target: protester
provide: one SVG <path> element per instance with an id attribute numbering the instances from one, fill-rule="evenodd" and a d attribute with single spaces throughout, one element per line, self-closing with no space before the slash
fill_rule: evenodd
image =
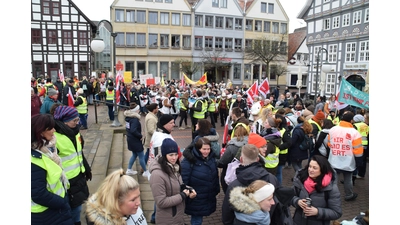
<path id="1" fill-rule="evenodd" d="M 40 114 L 50 113 L 50 108 L 51 108 L 53 104 L 58 102 L 58 96 L 59 94 L 57 90 L 52 88 L 49 88 L 47 92 L 47 96 L 44 99 L 43 103 L 40 108 Z"/>
<path id="2" fill-rule="evenodd" d="M 95 193 L 89 197 L 86 203 L 86 209 L 85 213 L 86 215 L 87 225 L 127 224 L 128 225 L 147 225 L 146 218 L 141 208 L 140 189 L 139 183 L 133 178 L 124 174 L 122 167 L 108 175 L 103 181 Z"/>
<path id="3" fill-rule="evenodd" d="M 302 116 L 297 119 L 298 125 L 294 127 L 293 131 L 292 132 L 292 143 L 288 150 L 289 152 L 289 160 L 291 163 L 295 172 L 302 168 L 302 164 L 303 160 L 308 159 L 309 155 L 309 152 L 300 149 L 300 145 L 304 139 L 305 134 L 306 135 L 310 135 L 312 131 L 312 127 L 310 123 L 303 118 Z"/>
<path id="4" fill-rule="evenodd" d="M 145 156 L 145 162 L 147 163 L 148 161 L 150 149 L 150 143 L 153 133 L 156 131 L 157 127 L 158 117 L 157 119 L 158 105 L 159 104 L 153 103 L 150 104 L 145 106 L 147 107 L 148 113 L 145 118 L 145 124 L 144 122 L 145 128 L 145 135 L 144 146 L 143 146 L 146 151 Z"/>
<path id="5" fill-rule="evenodd" d="M 42 103 L 39 96 L 36 94 L 35 93 L 34 88 L 31 88 L 31 116 L 35 115 L 40 114 L 40 110 L 42 105 Z"/>
<path id="6" fill-rule="evenodd" d="M 84 130 L 88 129 L 87 121 L 88 113 L 88 105 L 87 100 L 85 96 L 84 92 L 82 88 L 81 88 L 77 90 L 77 98 L 75 102 L 74 101 L 74 106 L 75 106 L 79 114 L 80 124 L 80 130 Z"/>

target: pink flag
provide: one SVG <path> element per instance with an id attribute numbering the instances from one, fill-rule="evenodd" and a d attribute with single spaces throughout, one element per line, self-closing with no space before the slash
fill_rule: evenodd
<path id="1" fill-rule="evenodd" d="M 116 78 L 116 85 L 117 83 L 116 90 L 116 94 L 115 92 L 116 97 L 116 101 L 117 105 L 120 104 L 120 83 L 123 78 L 122 73 L 122 72 L 120 69 L 117 73 Z"/>
<path id="2" fill-rule="evenodd" d="M 63 81 L 64 83 L 64 76 L 61 70 L 59 68 L 59 72 L 58 75 L 62 83 Z"/>
<path id="3" fill-rule="evenodd" d="M 247 102 L 252 103 L 253 103 L 254 96 L 257 95 L 258 95 L 258 79 L 247 91 Z"/>
<path id="4" fill-rule="evenodd" d="M 182 76 L 180 84 L 181 87 L 184 87 L 185 83 L 184 82 L 184 77 Z"/>
<path id="5" fill-rule="evenodd" d="M 268 79 L 267 77 L 260 85 L 259 87 L 259 91 L 261 95 L 263 95 L 264 98 L 266 98 L 266 96 L 269 92 L 270 94 L 270 89 Z"/>

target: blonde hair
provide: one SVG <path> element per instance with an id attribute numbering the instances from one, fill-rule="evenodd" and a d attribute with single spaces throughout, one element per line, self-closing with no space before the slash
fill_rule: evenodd
<path id="1" fill-rule="evenodd" d="M 272 110 L 269 108 L 263 108 L 261 112 L 261 118 L 263 124 L 267 118 L 272 115 Z"/>
<path id="2" fill-rule="evenodd" d="M 139 183 L 132 177 L 125 174 L 123 169 L 120 168 L 107 176 L 103 181 L 96 192 L 97 197 L 96 201 L 99 206 L 99 208 L 103 208 L 112 215 L 116 215 L 125 216 L 121 214 L 120 204 L 125 200 L 128 193 L 139 188 Z"/>
<path id="3" fill-rule="evenodd" d="M 244 137 L 249 135 L 249 133 L 247 129 L 243 126 L 239 125 L 234 128 L 234 137 L 236 137 L 238 141 L 240 141 L 244 140 Z"/>
<path id="4" fill-rule="evenodd" d="M 254 193 L 258 190 L 265 186 L 265 185 L 269 185 L 267 184 L 269 183 L 263 180 L 256 180 L 254 181 L 246 187 L 243 193 L 246 195 L 248 195 Z"/>

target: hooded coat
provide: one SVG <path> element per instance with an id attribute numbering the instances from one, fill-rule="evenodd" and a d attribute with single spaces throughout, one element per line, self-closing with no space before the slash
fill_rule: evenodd
<path id="1" fill-rule="evenodd" d="M 183 184 L 182 177 L 178 172 L 177 176 L 168 174 L 161 169 L 161 165 L 158 163 L 158 159 L 163 156 L 159 155 L 151 162 L 149 169 L 151 174 L 149 182 L 156 206 L 156 218 L 157 224 L 161 225 L 165 224 L 166 225 L 174 224 L 175 225 L 184 225 L 184 217 L 185 203 L 186 195 L 182 195 L 181 192 L 180 185 Z"/>
<path id="2" fill-rule="evenodd" d="M 302 124 L 303 123 L 299 123 L 292 131 L 292 143 L 288 150 L 289 156 L 289 160 L 290 162 L 301 161 L 307 159 L 308 159 L 308 151 L 302 151 L 299 147 L 303 140 L 305 134 L 303 129 L 301 128 Z"/>
<path id="3" fill-rule="evenodd" d="M 297 173 L 293 179 L 293 184 L 297 194 L 292 198 L 291 205 L 295 207 L 295 212 L 293 217 L 293 221 L 297 224 L 302 224 L 315 225 L 330 225 L 331 221 L 339 219 L 342 215 L 341 199 L 340 194 L 339 188 L 337 186 L 337 177 L 336 173 L 332 174 L 332 178 L 330 183 L 319 192 L 315 190 L 309 194 L 305 188 L 304 185 L 299 178 L 299 172 L 295 172 Z M 303 219 L 303 210 L 298 205 L 298 200 L 307 198 L 312 198 L 312 205 L 318 209 L 318 213 L 317 216 L 311 216 Z"/>
<path id="4" fill-rule="evenodd" d="M 141 129 L 140 116 L 137 111 L 129 110 L 125 110 L 124 113 L 126 125 L 128 150 L 136 152 L 140 152 L 144 150 L 143 147 L 141 139 L 142 139 Z"/>
<path id="5" fill-rule="evenodd" d="M 224 193 L 226 193 L 227 188 L 228 186 L 224 180 L 226 173 L 228 165 L 234 158 L 241 147 L 248 143 L 248 136 L 244 136 L 242 141 L 238 141 L 236 136 L 233 138 L 228 142 L 224 153 L 218 161 L 218 168 L 222 168 L 220 180 Z"/>
<path id="6" fill-rule="evenodd" d="M 218 170 L 214 152 L 211 150 L 207 158 L 203 158 L 199 150 L 195 148 L 187 149 L 182 153 L 184 157 L 181 163 L 182 169 L 182 179 L 185 184 L 194 188 L 197 194 L 196 198 L 192 199 L 187 199 L 185 213 L 189 215 L 200 216 L 208 216 L 215 212 L 216 208 L 217 201 L 216 197 L 220 191 L 220 188 L 218 174 Z"/>
<path id="7" fill-rule="evenodd" d="M 243 193 L 246 187 L 236 187 L 231 190 L 230 197 L 229 201 L 234 209 L 235 216 L 235 220 L 234 224 L 241 224 L 244 222 L 248 224 L 265 225 L 269 225 L 271 220 L 270 217 L 269 212 L 262 211 L 260 205 L 253 199 Z"/>
<path id="8" fill-rule="evenodd" d="M 279 187 L 279 184 L 277 179 L 274 175 L 270 173 L 258 162 L 255 162 L 245 166 L 241 165 L 236 169 L 236 173 L 237 179 L 232 182 L 226 190 L 225 195 L 222 206 L 222 220 L 223 224 L 233 224 L 235 216 L 234 211 L 229 202 L 231 190 L 236 187 L 239 186 L 245 187 L 249 185 L 256 180 L 263 180 L 274 185 L 275 189 Z M 271 216 L 274 210 L 274 205 L 270 210 Z"/>

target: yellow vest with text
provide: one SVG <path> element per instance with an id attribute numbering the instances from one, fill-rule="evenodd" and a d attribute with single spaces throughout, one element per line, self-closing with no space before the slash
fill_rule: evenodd
<path id="1" fill-rule="evenodd" d="M 280 150 L 278 146 L 274 145 L 275 147 L 275 152 L 271 154 L 271 153 L 266 156 L 265 159 L 266 162 L 265 165 L 266 168 L 274 168 L 278 166 L 279 162 L 279 158 Z"/>
<path id="2" fill-rule="evenodd" d="M 81 173 L 85 173 L 85 168 L 83 164 L 83 156 L 82 147 L 80 139 L 80 132 L 75 136 L 78 150 L 76 150 L 72 142 L 68 137 L 57 132 L 53 132 L 57 139 L 56 146 L 59 151 L 58 155 L 60 156 L 62 163 L 63 168 L 68 179 L 72 179 Z"/>
<path id="3" fill-rule="evenodd" d="M 32 163 L 42 168 L 47 171 L 46 174 L 46 189 L 50 192 L 64 198 L 66 192 L 64 188 L 63 184 L 61 180 L 62 168 L 53 161 L 46 155 L 42 154 L 42 158 L 38 158 L 31 156 L 31 163 Z M 31 201 L 31 212 L 34 213 L 39 213 L 43 212 L 48 209 L 48 207 L 44 206 L 43 206 L 32 201 L 32 198 Z"/>
<path id="4" fill-rule="evenodd" d="M 77 106 L 76 107 L 77 110 L 79 114 L 87 114 L 88 111 L 87 106 L 87 102 L 86 98 L 85 98 L 81 96 L 78 97 L 81 98 L 83 102 L 83 103 Z"/>
<path id="5" fill-rule="evenodd" d="M 196 111 L 193 112 L 193 117 L 199 119 L 203 119 L 205 118 L 205 114 L 207 111 L 207 104 L 205 100 L 197 100 L 194 105 L 194 107 L 196 107 L 198 103 L 198 102 L 202 102 L 202 108 L 200 112 Z"/>
<path id="6" fill-rule="evenodd" d="M 111 91 L 107 90 L 106 93 L 106 100 L 108 100 L 113 101 L 114 99 L 115 94 L 114 90 Z"/>
<path id="7" fill-rule="evenodd" d="M 284 149 L 279 151 L 281 152 L 278 154 L 287 154 L 288 152 L 288 148 Z M 281 136 L 282 138 L 284 134 L 286 130 L 287 129 L 283 128 L 280 130 Z"/>
<path id="8" fill-rule="evenodd" d="M 359 123 L 354 123 L 354 124 L 357 128 L 357 129 L 361 135 L 362 137 L 362 144 L 363 146 L 367 146 L 368 145 L 368 141 L 367 137 L 369 132 L 369 126 L 363 122 L 357 122 Z"/>

